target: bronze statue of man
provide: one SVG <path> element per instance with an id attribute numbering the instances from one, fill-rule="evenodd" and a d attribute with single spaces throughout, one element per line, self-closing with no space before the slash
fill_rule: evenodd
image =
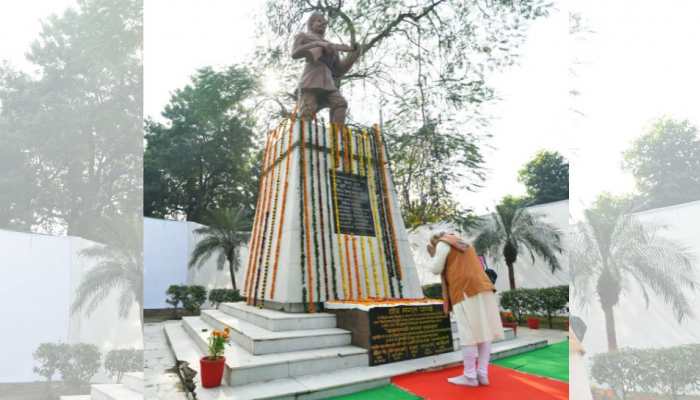
<path id="1" fill-rule="evenodd" d="M 356 43 L 352 46 L 331 43 L 324 38 L 325 33 L 328 22 L 322 13 L 314 12 L 307 21 L 307 32 L 299 33 L 295 38 L 291 55 L 293 59 L 305 58 L 306 64 L 299 84 L 300 92 L 300 109 L 302 118 L 310 119 L 322 108 L 330 107 L 330 123 L 344 124 L 347 108 L 347 101 L 340 93 L 338 87 L 339 78 L 348 72 L 360 55 L 360 47 Z M 339 56 L 338 52 L 346 52 L 350 54 L 341 60 Z"/>

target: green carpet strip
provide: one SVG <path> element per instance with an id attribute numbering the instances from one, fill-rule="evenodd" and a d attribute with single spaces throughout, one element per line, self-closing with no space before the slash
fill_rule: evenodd
<path id="1" fill-rule="evenodd" d="M 566 340 L 543 348 L 525 353 L 493 361 L 492 363 L 500 366 L 517 370 L 521 372 L 543 377 L 547 377 L 561 381 L 568 382 L 569 378 L 569 353 L 568 340 Z"/>
<path id="2" fill-rule="evenodd" d="M 380 387 L 339 397 L 333 397 L 327 400 L 421 400 L 421 398 L 405 391 L 393 385 L 388 385 Z"/>

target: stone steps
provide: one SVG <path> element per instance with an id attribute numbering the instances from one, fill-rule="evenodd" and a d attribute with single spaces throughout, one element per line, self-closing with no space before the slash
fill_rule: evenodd
<path id="1" fill-rule="evenodd" d="M 141 372 L 133 372 L 125 373 L 122 379 L 121 383 L 126 387 L 133 391 L 140 393 L 143 393 L 144 389 L 144 374 L 141 370 Z"/>
<path id="2" fill-rule="evenodd" d="M 90 396 L 91 400 L 144 400 L 143 394 L 132 390 L 122 384 L 95 384 L 91 386 L 91 392 Z"/>
<path id="3" fill-rule="evenodd" d="M 360 366 L 341 365 L 342 368 L 320 361 L 314 368 L 303 363 L 320 357 L 318 351 L 328 351 L 328 349 L 302 351 L 263 355 L 252 355 L 235 343 L 226 350 L 227 364 L 225 380 L 230 386 L 223 386 L 213 389 L 202 389 L 198 384 L 197 395 L 200 400 L 217 399 L 264 399 L 269 398 L 310 399 L 321 399 L 355 392 L 387 384 L 392 376 L 423 370 L 459 364 L 462 356 L 460 351 L 373 367 L 368 367 L 366 350 L 347 345 L 347 351 L 360 353 L 363 361 Z M 205 353 L 207 332 L 201 332 L 209 325 L 197 317 L 184 317 L 182 324 L 166 324 L 166 334 L 177 359 L 187 361 L 193 369 L 199 371 L 199 358 Z M 493 360 L 547 346 L 546 340 L 538 340 L 518 338 L 494 343 L 492 353 Z M 283 376 L 293 371 L 295 375 Z M 298 367 L 294 368 L 295 361 Z"/>
<path id="4" fill-rule="evenodd" d="M 333 314 L 325 313 L 303 314 L 293 313 L 287 313 L 273 310 L 263 309 L 247 305 L 244 301 L 235 303 L 223 303 L 219 306 L 219 310 L 232 316 L 249 323 L 273 332 L 297 330 L 306 330 L 317 329 L 336 328 L 336 318 Z"/>
<path id="5" fill-rule="evenodd" d="M 90 395 L 60 396 L 60 400 L 144 400 L 143 392 L 144 378 L 143 372 L 131 372 L 125 374 L 122 379 L 122 383 L 118 384 L 95 384 L 91 385 L 91 391 Z"/>
<path id="6" fill-rule="evenodd" d="M 269 354 L 255 355 L 236 342 L 232 342 L 226 349 L 226 380 L 231 386 L 235 386 L 268 380 L 292 377 L 332 370 L 342 369 L 368 365 L 368 357 L 367 350 L 355 346 L 345 345 L 312 349 L 292 351 L 282 350 L 275 354 Z M 207 340 L 212 327 L 204 318 L 192 317 L 184 317 L 183 322 L 183 328 L 192 340 L 201 355 L 207 354 Z M 319 338 L 308 337 L 311 342 Z"/>
<path id="7" fill-rule="evenodd" d="M 203 310 L 200 318 L 216 329 L 231 328 L 231 339 L 252 354 L 259 355 L 280 353 L 285 352 L 344 346 L 349 345 L 352 339 L 350 331 L 336 328 L 324 328 L 301 330 L 279 331 L 271 331 L 218 310 Z"/>

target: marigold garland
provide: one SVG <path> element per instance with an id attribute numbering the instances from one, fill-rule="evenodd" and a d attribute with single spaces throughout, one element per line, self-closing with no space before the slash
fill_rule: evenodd
<path id="1" fill-rule="evenodd" d="M 276 138 L 278 131 L 274 131 L 271 140 L 272 155 L 270 167 L 265 173 L 266 179 L 269 182 L 266 197 L 264 209 L 265 220 L 263 228 L 262 238 L 259 253 L 259 257 L 254 286 L 253 291 L 253 301 L 256 306 L 259 292 L 261 275 L 264 266 L 263 261 L 263 257 L 266 261 L 270 261 L 264 256 L 269 253 L 270 245 L 268 235 L 268 228 L 273 228 L 270 224 L 270 208 L 272 200 L 272 190 L 274 178 L 274 167 L 277 154 Z M 266 243 L 268 251 L 266 252 Z"/>
<path id="2" fill-rule="evenodd" d="M 345 266 L 343 252 L 343 244 L 340 226 L 338 208 L 337 183 L 336 173 L 338 164 L 340 160 L 338 136 L 339 130 L 335 124 L 331 124 L 332 144 L 334 154 L 332 158 L 334 162 L 331 171 L 334 207 L 334 211 L 336 227 L 336 240 L 338 244 L 338 257 L 340 262 L 341 272 L 341 276 L 343 287 L 343 298 L 348 298 L 350 294 L 345 273 Z"/>
<path id="3" fill-rule="evenodd" d="M 307 294 L 309 301 L 308 305 L 309 309 L 309 312 L 315 312 L 315 306 L 313 292 L 313 284 L 312 267 L 311 252 L 310 227 L 310 212 L 308 208 L 308 193 L 306 185 L 307 170 L 306 163 L 306 143 L 305 132 L 306 128 L 303 123 L 302 119 L 301 140 L 301 145 L 300 149 L 302 168 L 301 167 L 303 194 L 303 203 L 304 223 L 306 232 L 310 232 L 305 237 L 307 256 L 308 290 Z"/>
<path id="4" fill-rule="evenodd" d="M 366 144 L 369 157 L 369 172 L 370 178 L 368 178 L 371 209 L 372 209 L 375 228 L 375 244 L 377 248 L 378 256 L 382 270 L 384 297 L 394 297 L 390 293 L 394 292 L 389 277 L 389 266 L 386 257 L 386 251 L 384 247 L 384 239 L 380 205 L 377 194 L 377 190 L 375 168 L 376 164 L 373 155 L 372 137 L 368 136 Z"/>
<path id="5" fill-rule="evenodd" d="M 246 293 L 247 304 L 252 304 L 253 300 L 250 292 L 253 283 L 254 271 L 256 264 L 255 260 L 256 260 L 259 237 L 262 221 L 262 216 L 264 200 L 265 195 L 264 190 L 266 188 L 265 181 L 265 177 L 261 176 L 259 179 L 259 183 L 258 198 L 256 204 L 256 211 L 254 221 L 253 236 L 249 245 L 248 264 L 246 274 L 245 295 Z M 269 161 L 269 147 L 271 142 L 269 134 L 268 136 L 263 154 L 263 171 L 266 168 Z"/>
<path id="6" fill-rule="evenodd" d="M 396 230 L 394 225 L 391 202 L 388 192 L 388 182 L 387 173 L 388 165 L 384 161 L 384 147 L 379 127 L 375 124 L 375 133 L 377 145 L 379 152 L 379 163 L 382 168 L 382 181 L 384 189 L 384 194 L 387 207 L 387 213 L 388 223 L 391 230 L 392 242 L 393 250 L 396 263 L 395 266 L 397 274 L 399 289 L 399 295 L 402 296 L 402 283 L 403 275 L 401 265 L 400 257 L 397 244 Z"/>
<path id="7" fill-rule="evenodd" d="M 357 289 L 357 297 L 361 299 L 363 296 L 362 281 L 360 277 L 360 266 L 358 261 L 357 250 L 357 241 L 355 235 L 351 235 L 350 239 L 352 244 L 352 253 L 354 265 L 355 280 Z M 349 165 L 350 169 L 349 171 L 351 175 L 355 174 L 355 164 L 353 147 L 354 143 L 354 136 L 351 128 L 347 128 L 348 146 L 349 157 L 350 163 Z"/>
<path id="8" fill-rule="evenodd" d="M 331 206 L 330 184 L 331 179 L 329 179 L 328 153 L 329 149 L 326 137 L 328 133 L 325 128 L 323 124 L 323 145 L 324 167 L 324 174 L 326 185 L 325 184 L 326 192 L 326 209 L 328 213 L 328 251 L 330 259 L 332 279 L 333 299 L 338 299 L 337 283 L 333 245 L 333 229 L 332 225 L 333 221 L 332 213 L 333 209 Z M 334 153 L 331 152 L 331 157 L 334 157 Z M 324 255 L 325 253 L 325 243 L 324 245 Z"/>
<path id="9" fill-rule="evenodd" d="M 328 264 L 326 254 L 324 219 L 323 187 L 320 170 L 321 160 L 321 154 L 325 155 L 325 147 L 321 148 L 321 145 L 319 137 L 319 126 L 318 122 L 315 118 L 314 121 L 315 133 L 314 131 L 315 150 L 318 151 L 316 161 L 316 169 L 318 189 L 318 197 L 319 211 L 318 215 L 320 224 L 320 231 L 321 245 L 322 261 L 324 276 L 325 299 L 329 301 L 330 297 L 329 289 Z"/>
<path id="10" fill-rule="evenodd" d="M 313 130 L 313 126 L 309 122 L 309 175 L 310 179 L 309 180 L 311 207 L 312 212 L 310 214 L 312 229 L 314 252 L 314 262 L 316 270 L 316 297 L 319 302 L 321 301 L 321 280 L 319 259 L 318 242 L 317 213 L 315 211 L 317 210 L 316 205 L 316 195 L 315 197 L 316 188 L 314 176 L 314 159 L 315 147 Z"/>
<path id="11" fill-rule="evenodd" d="M 268 243 L 268 247 L 265 264 L 261 288 L 261 293 L 260 298 L 263 305 L 265 300 L 265 295 L 267 291 L 268 275 L 270 267 L 270 261 L 273 250 L 273 243 L 275 235 L 274 229 L 276 225 L 277 214 L 279 198 L 282 163 L 281 162 L 273 164 L 271 173 L 273 174 L 274 182 L 274 188 L 275 192 L 274 197 L 274 201 L 272 209 L 270 236 Z M 284 136 L 281 129 L 275 133 L 276 138 L 275 149 L 275 163 L 278 157 L 282 155 L 284 147 Z"/>
<path id="12" fill-rule="evenodd" d="M 364 131 L 359 132 L 358 141 L 358 154 L 360 158 L 360 167 L 361 175 L 364 176 L 367 183 L 369 179 L 367 171 L 367 162 L 365 148 L 365 140 L 366 132 Z M 369 238 L 364 235 L 361 239 L 362 258 L 365 271 L 365 279 L 367 287 L 367 293 L 370 294 L 369 271 L 369 267 L 366 255 L 366 248 L 370 248 Z M 379 295 L 378 281 L 376 269 L 376 265 L 372 264 L 373 287 L 375 296 Z"/>
<path id="13" fill-rule="evenodd" d="M 274 301 L 275 294 L 277 270 L 278 270 L 280 255 L 283 229 L 284 225 L 287 197 L 289 182 L 290 163 L 292 156 L 293 133 L 294 121 L 293 116 L 290 121 L 288 141 L 287 146 L 284 185 L 283 189 L 282 202 L 280 213 L 280 220 L 278 230 L 278 237 L 276 245 L 275 258 L 272 274 L 270 298 Z"/>
<path id="14" fill-rule="evenodd" d="M 384 208 L 385 199 L 383 196 L 382 183 L 381 179 L 377 179 L 378 169 L 380 166 L 377 150 L 376 136 L 374 141 L 371 141 L 372 147 L 372 152 L 374 157 L 375 187 L 377 199 L 379 219 L 382 231 L 382 242 L 383 250 L 382 255 L 385 259 L 386 263 L 386 269 L 388 277 L 390 294 L 391 298 L 395 298 L 394 281 L 395 276 L 393 260 L 393 255 L 391 249 L 391 243 L 387 227 L 385 207 Z"/>

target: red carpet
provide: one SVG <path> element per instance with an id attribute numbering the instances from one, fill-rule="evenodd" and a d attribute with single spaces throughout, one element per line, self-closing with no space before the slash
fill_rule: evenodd
<path id="1" fill-rule="evenodd" d="M 392 378 L 392 383 L 406 390 L 427 400 L 451 400 L 455 399 L 476 400 L 568 400 L 568 384 L 566 383 L 525 374 L 512 370 L 492 365 L 490 369 L 490 386 L 476 388 L 459 386 L 448 383 L 446 379 L 459 374 L 464 370 L 461 366 L 442 370 L 427 372 L 421 372 L 399 376 Z"/>

